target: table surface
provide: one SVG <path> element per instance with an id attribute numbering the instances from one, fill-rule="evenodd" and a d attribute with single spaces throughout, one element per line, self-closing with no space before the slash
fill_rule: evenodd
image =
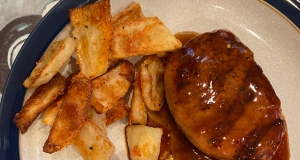
<path id="1" fill-rule="evenodd" d="M 0 100 L 2 95 L 5 85 L 6 80 L 14 60 L 22 46 L 24 42 L 34 28 L 51 7 L 55 5 L 59 0 L 45 0 L 41 1 L 31 0 L 14 0 L 8 1 L 0 0 L 0 14 L 1 12 L 0 21 Z"/>

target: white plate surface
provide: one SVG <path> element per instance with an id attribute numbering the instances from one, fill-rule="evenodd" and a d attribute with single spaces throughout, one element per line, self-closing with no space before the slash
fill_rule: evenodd
<path id="1" fill-rule="evenodd" d="M 233 0 L 199 0 L 195 1 L 173 0 L 166 1 L 158 0 L 135 0 L 140 3 L 143 11 L 146 16 L 158 16 L 173 33 L 184 31 L 196 31 L 200 33 L 213 31 L 219 29 L 227 29 L 235 33 L 238 38 L 254 52 L 255 59 L 262 68 L 266 76 L 267 76 L 281 101 L 282 109 L 287 121 L 291 154 L 291 159 L 296 159 L 300 157 L 300 136 L 299 138 L 300 129 L 299 125 L 300 119 L 298 112 L 300 112 L 299 104 L 300 104 L 300 43 L 300 31 L 290 24 L 287 20 L 274 10 L 263 2 L 259 1 Z M 74 149 L 70 147 L 61 152 L 50 155 L 42 152 L 42 147 L 47 137 L 48 128 L 44 126 L 37 120 L 26 134 L 20 136 L 20 159 L 81 159 L 77 153 L 74 153 Z M 124 121 L 109 126 L 107 131 L 109 136 L 116 146 L 116 151 L 112 159 L 117 160 L 126 159 L 126 152 L 124 134 Z M 111 0 L 112 13 L 113 15 L 131 3 L 131 0 L 124 0 L 121 2 L 117 0 Z"/>

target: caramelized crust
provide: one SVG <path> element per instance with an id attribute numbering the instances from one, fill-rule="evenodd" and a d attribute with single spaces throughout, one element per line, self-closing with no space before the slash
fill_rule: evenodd
<path id="1" fill-rule="evenodd" d="M 39 115 L 41 113 L 54 101 L 58 98 L 57 97 L 63 94 L 66 87 L 65 81 L 65 77 L 59 73 L 57 73 L 48 83 L 44 84 L 37 88 L 33 94 L 26 102 L 22 108 L 21 111 L 16 114 L 13 121 L 14 121 L 22 134 L 23 134 L 27 131 L 29 127 L 33 122 Z"/>
<path id="2" fill-rule="evenodd" d="M 92 85 L 91 81 L 87 78 L 80 72 L 78 75 L 74 76 L 71 83 L 67 93 L 64 98 L 59 111 L 51 129 L 48 138 L 43 147 L 43 151 L 47 153 L 52 153 L 60 150 L 65 147 L 69 146 L 74 140 L 74 139 L 83 127 L 88 117 L 88 112 L 90 108 L 91 99 L 92 91 Z"/>
<path id="3" fill-rule="evenodd" d="M 221 159 L 271 159 L 281 141 L 282 136 L 285 134 L 285 123 L 280 106 L 280 101 L 270 83 L 254 60 L 252 51 L 242 43 L 230 32 L 223 30 L 219 30 L 211 33 L 205 33 L 195 38 L 189 42 L 182 48 L 169 57 L 166 63 L 164 76 L 166 97 L 170 110 L 174 117 L 176 122 L 190 141 L 199 149 L 211 156 Z"/>

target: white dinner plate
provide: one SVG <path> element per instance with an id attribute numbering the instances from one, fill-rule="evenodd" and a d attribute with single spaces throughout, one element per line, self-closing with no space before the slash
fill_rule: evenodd
<path id="1" fill-rule="evenodd" d="M 296 159 L 300 157 L 300 139 L 299 135 L 300 131 L 299 123 L 300 123 L 299 109 L 300 99 L 300 31 L 279 13 L 263 2 L 254 0 L 199 0 L 195 1 L 173 0 L 136 0 L 141 6 L 145 16 L 158 16 L 174 34 L 183 31 L 195 31 L 200 33 L 213 31 L 219 29 L 226 29 L 231 31 L 247 46 L 254 52 L 254 57 L 256 61 L 262 68 L 264 73 L 268 78 L 281 101 L 282 109 L 287 121 L 290 147 L 291 155 L 291 159 Z M 72 147 L 65 149 L 61 152 L 55 153 L 50 155 L 42 152 L 42 147 L 47 137 L 48 128 L 42 125 L 38 119 L 25 135 L 20 135 L 20 159 L 81 159 L 81 157 L 76 153 Z M 124 127 L 127 120 L 123 120 L 108 127 L 107 131 L 110 138 L 116 146 L 116 151 L 112 158 L 114 160 L 119 160 L 127 159 L 127 151 L 124 136 Z M 121 1 L 115 0 L 111 0 L 112 15 L 123 9 L 131 3 L 131 0 L 125 0 Z"/>

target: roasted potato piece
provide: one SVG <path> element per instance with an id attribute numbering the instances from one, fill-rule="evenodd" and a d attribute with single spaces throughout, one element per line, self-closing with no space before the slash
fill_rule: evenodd
<path id="1" fill-rule="evenodd" d="M 160 58 L 156 55 L 151 55 L 144 61 L 140 67 L 141 73 L 140 72 L 141 89 L 142 97 L 144 102 L 148 108 L 150 110 L 155 111 L 159 111 L 163 105 L 164 101 L 164 87 L 163 82 L 164 66 L 164 62 L 162 58 Z"/>
<path id="2" fill-rule="evenodd" d="M 154 54 L 168 51 L 172 51 L 181 48 L 182 46 L 181 42 L 177 39 L 173 35 L 163 23 L 161 20 L 156 17 L 148 17 L 146 18 L 140 18 L 125 22 L 117 26 L 114 31 L 113 35 L 112 50 L 113 52 L 112 59 L 128 58 L 133 56 L 146 55 Z"/>
<path id="3" fill-rule="evenodd" d="M 118 100 L 125 95 L 131 84 L 134 78 L 134 74 L 133 65 L 128 61 L 124 60 L 115 67 L 103 75 L 98 77 L 93 80 L 92 81 L 93 85 L 93 89 L 92 104 L 95 109 L 98 113 L 104 113 L 109 109 L 113 107 L 117 101 Z"/>
<path id="4" fill-rule="evenodd" d="M 63 94 L 66 86 L 65 85 L 65 77 L 63 76 L 59 73 L 58 73 L 46 84 L 44 84 L 37 88 L 31 96 L 25 103 L 20 112 L 16 114 L 13 120 L 16 124 L 22 134 L 24 134 L 32 123 L 39 115 L 39 114 L 43 112 L 45 108 L 49 106 L 58 96 Z"/>
<path id="5" fill-rule="evenodd" d="M 62 103 L 62 97 L 64 96 L 62 96 L 58 98 L 47 107 L 44 112 L 42 122 L 47 125 L 52 126 L 54 122 L 58 112 Z"/>
<path id="6" fill-rule="evenodd" d="M 41 58 L 36 64 L 36 66 L 31 73 L 29 77 L 27 77 L 23 83 L 23 85 L 27 88 L 36 88 L 43 84 L 44 84 L 48 83 L 55 74 L 59 72 L 59 71 L 63 66 L 69 59 L 75 49 L 76 43 L 72 38 L 68 37 L 61 41 L 57 41 L 52 43 Z"/>
<path id="7" fill-rule="evenodd" d="M 101 133 L 106 135 L 106 125 L 107 127 L 106 123 L 107 121 L 106 119 L 106 115 L 105 113 L 101 114 L 98 114 L 93 107 L 91 107 L 88 114 L 88 119 L 93 121 L 94 122 L 99 126 L 102 131 L 103 132 Z"/>
<path id="8" fill-rule="evenodd" d="M 147 109 L 145 104 L 142 98 L 141 88 L 140 75 L 141 69 L 138 69 L 136 76 L 135 82 L 134 84 L 133 95 L 131 99 L 131 108 L 129 116 L 129 121 L 130 125 L 135 124 L 139 124 L 146 125 L 147 123 Z"/>
<path id="9" fill-rule="evenodd" d="M 112 24 L 113 28 L 114 28 L 120 24 L 120 23 L 144 17 L 143 13 L 142 12 L 141 6 L 138 3 L 134 2 L 133 3 L 123 10 L 117 14 L 118 15 L 113 16 L 112 20 Z"/>
<path id="10" fill-rule="evenodd" d="M 73 37 L 77 39 L 78 41 L 76 48 L 77 63 L 79 64 L 80 71 L 87 77 L 91 79 L 95 78 L 100 75 L 106 72 L 108 65 L 108 60 L 109 52 L 112 40 L 112 30 L 110 8 L 109 0 L 100 0 L 98 2 L 81 7 L 69 10 L 70 20 L 71 24 L 74 28 L 72 32 Z"/>
<path id="11" fill-rule="evenodd" d="M 120 119 L 125 118 L 128 114 L 130 110 L 130 108 L 129 107 L 124 99 L 125 98 L 120 98 L 116 103 L 114 107 L 110 109 L 106 112 L 106 121 L 107 119 L 106 124 L 107 126 L 116 121 Z"/>
<path id="12" fill-rule="evenodd" d="M 126 127 L 126 136 L 131 160 L 157 160 L 160 152 L 161 138 L 163 133 L 163 129 L 161 128 L 155 128 L 147 126 L 141 125 L 131 125 Z"/>
<path id="13" fill-rule="evenodd" d="M 102 129 L 96 123 L 91 120 L 87 120 L 87 121 L 84 126 L 80 132 L 75 138 L 73 143 L 75 147 L 83 158 L 86 160 L 109 160 L 110 158 L 113 154 L 115 150 L 115 148 L 112 142 L 108 139 L 106 135 L 102 134 Z"/>
<path id="14" fill-rule="evenodd" d="M 67 90 L 67 89 L 65 89 L 65 91 L 63 95 L 59 97 L 46 108 L 43 115 L 42 122 L 47 125 L 52 126 L 54 122 L 61 105 L 64 97 L 65 97 Z M 65 81 L 66 84 L 66 88 L 67 88 L 71 85 L 73 77 L 77 75 L 79 72 L 77 71 L 73 73 L 68 77 L 67 77 Z"/>
<path id="15" fill-rule="evenodd" d="M 92 92 L 92 82 L 81 73 L 80 73 L 72 78 L 72 82 L 64 98 L 59 111 L 51 129 L 48 138 L 43 147 L 43 151 L 47 153 L 52 153 L 60 150 L 64 147 L 68 146 L 72 143 L 74 139 L 83 127 L 88 117 L 88 112 L 90 108 L 90 104 Z"/>

